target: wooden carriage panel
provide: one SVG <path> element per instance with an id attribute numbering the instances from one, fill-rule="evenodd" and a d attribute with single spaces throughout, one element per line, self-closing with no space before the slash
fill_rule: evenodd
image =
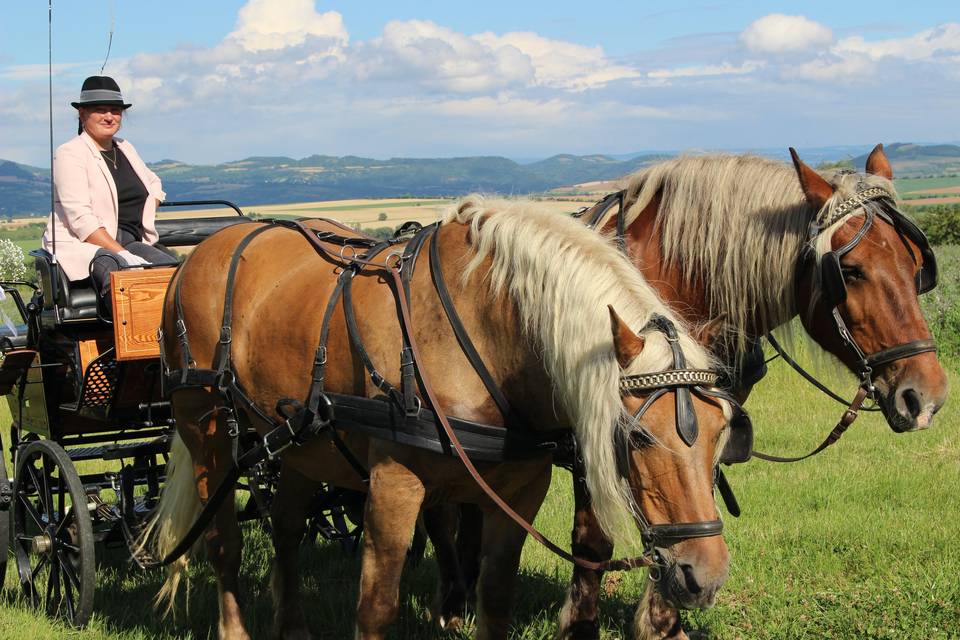
<path id="1" fill-rule="evenodd" d="M 116 360 L 121 361 L 135 360 L 159 357 L 159 344 L 157 340 L 157 331 L 160 325 L 165 294 L 169 282 L 175 271 L 173 267 L 160 269 L 117 271 L 111 274 L 112 303 L 116 353 Z"/>

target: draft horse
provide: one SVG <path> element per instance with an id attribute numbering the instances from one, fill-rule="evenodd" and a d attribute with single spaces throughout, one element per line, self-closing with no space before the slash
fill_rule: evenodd
<path id="1" fill-rule="evenodd" d="M 627 546 L 642 549 L 641 564 L 656 564 L 666 591 L 688 606 L 709 606 L 728 575 L 728 556 L 713 495 L 714 467 L 725 450 L 736 405 L 714 386 L 713 361 L 631 264 L 607 240 L 571 219 L 517 204 L 493 203 L 473 198 L 405 244 L 366 245 L 345 228 L 328 220 L 303 225 L 238 225 L 216 233 L 193 251 L 171 282 L 162 325 L 164 366 L 178 431 L 165 490 L 144 540 L 156 557 L 164 557 L 181 540 L 194 517 L 244 456 L 239 436 L 248 426 L 275 444 L 285 432 L 311 435 L 282 450 L 281 482 L 273 505 L 275 632 L 282 637 L 310 637 L 300 602 L 296 559 L 312 484 L 321 481 L 368 491 L 356 631 L 359 638 L 383 638 L 398 609 L 400 573 L 420 508 L 445 501 L 478 503 L 485 513 L 478 584 L 477 637 L 506 638 L 514 583 L 525 533 L 515 520 L 532 521 L 547 491 L 558 432 L 573 431 L 599 530 Z M 206 553 L 218 579 L 220 638 L 248 638 L 237 600 L 241 537 L 230 492 L 205 533 Z M 172 598 L 187 560 L 175 562 L 162 594 Z M 476 477 L 459 442 L 471 439 L 478 460 Z M 446 414 L 458 429 L 440 431 L 434 422 Z M 516 520 L 493 502 L 501 498 L 515 511 Z"/>
<path id="2" fill-rule="evenodd" d="M 855 400 L 873 399 L 895 433 L 927 428 L 946 398 L 948 385 L 917 298 L 936 284 L 936 259 L 922 231 L 897 209 L 892 170 L 880 144 L 868 155 L 865 173 L 843 170 L 818 173 L 803 163 L 792 148 L 793 166 L 754 156 L 716 155 L 685 157 L 658 164 L 629 178 L 623 191 L 583 214 L 583 220 L 618 239 L 630 260 L 671 307 L 688 322 L 699 323 L 722 318 L 728 328 L 716 344 L 717 355 L 737 374 L 730 382 L 731 391 L 742 403 L 764 372 L 762 357 L 751 366 L 749 355 L 761 337 L 799 316 L 808 336 L 856 375 L 860 383 Z M 598 603 L 602 572 L 575 566 L 567 601 L 562 611 L 558 638 L 598 639 Z M 637 638 L 685 638 L 674 601 L 650 585 L 644 595 L 635 622 Z M 576 508 L 573 549 L 577 555 L 601 562 L 614 551 L 591 515 L 589 491 L 574 477 Z"/>

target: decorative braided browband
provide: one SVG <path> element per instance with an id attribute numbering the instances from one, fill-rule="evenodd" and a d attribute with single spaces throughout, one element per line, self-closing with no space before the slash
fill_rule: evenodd
<path id="1" fill-rule="evenodd" d="M 652 390 L 674 386 L 706 386 L 711 387 L 716 385 L 718 378 L 717 374 L 708 370 L 682 369 L 675 369 L 654 373 L 626 376 L 622 376 L 619 383 L 620 391 L 624 392 L 646 390 Z"/>
<path id="2" fill-rule="evenodd" d="M 841 203 L 835 208 L 830 216 L 822 221 L 818 222 L 818 228 L 822 231 L 830 226 L 852 211 L 858 208 L 868 201 L 879 199 L 887 199 L 894 200 L 894 196 L 888 191 L 881 187 L 871 187 L 859 192 Z"/>

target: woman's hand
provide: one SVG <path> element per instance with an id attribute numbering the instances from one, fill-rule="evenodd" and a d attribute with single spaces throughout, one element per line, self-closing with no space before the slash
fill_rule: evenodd
<path id="1" fill-rule="evenodd" d="M 150 262 L 126 250 L 122 250 L 117 253 L 124 261 L 128 267 L 136 267 L 150 264 Z"/>

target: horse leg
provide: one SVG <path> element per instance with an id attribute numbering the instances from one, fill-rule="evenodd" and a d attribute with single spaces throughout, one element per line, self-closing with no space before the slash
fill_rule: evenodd
<path id="1" fill-rule="evenodd" d="M 482 560 L 477 585 L 477 640 L 503 640 L 507 638 L 512 617 L 513 594 L 523 545 L 526 537 L 526 532 L 498 508 L 494 507 L 484 512 L 482 539 Z M 518 514 L 528 522 L 532 522 L 546 494 L 550 479 L 550 468 L 513 495 L 510 504 Z"/>
<path id="2" fill-rule="evenodd" d="M 460 518 L 457 535 L 457 551 L 468 598 L 476 598 L 476 587 L 480 569 L 483 519 L 483 511 L 476 505 L 463 503 L 460 507 Z"/>
<path id="3" fill-rule="evenodd" d="M 599 601 L 604 571 L 587 569 L 574 564 L 566 601 L 561 611 L 556 640 L 595 640 L 599 638 Z M 573 471 L 575 508 L 574 525 L 572 536 L 572 552 L 576 557 L 599 562 L 608 560 L 612 557 L 613 545 L 602 532 L 592 510 L 590 497 L 580 464 L 575 464 Z"/>
<path id="4" fill-rule="evenodd" d="M 449 504 L 440 504 L 423 509 L 423 522 L 433 546 L 440 576 L 435 603 L 435 615 L 441 629 L 456 629 L 460 627 L 465 612 L 467 592 L 453 535 L 457 524 L 457 506 Z"/>
<path id="5" fill-rule="evenodd" d="M 208 392 L 197 390 L 185 390 L 178 393 L 175 405 L 178 423 L 178 431 L 192 456 L 197 495 L 202 503 L 206 503 L 224 480 L 225 476 L 234 464 L 231 442 L 227 434 L 226 413 L 222 408 L 222 401 Z M 239 606 L 239 574 L 242 545 L 242 536 L 235 510 L 235 490 L 230 490 L 204 535 L 208 560 L 214 570 L 217 581 L 219 601 L 218 635 L 221 640 L 250 640 L 245 628 Z"/>
<path id="6" fill-rule="evenodd" d="M 387 629 L 394 619 L 399 607 L 399 585 L 407 551 L 425 493 L 424 487 L 420 479 L 392 458 L 385 458 L 371 468 L 364 520 L 364 536 L 356 637 L 360 640 L 381 640 L 386 638 Z"/>
<path id="7" fill-rule="evenodd" d="M 309 640 L 311 636 L 304 615 L 300 598 L 300 584 L 298 572 L 299 551 L 306 527 L 307 510 L 318 485 L 285 464 L 281 464 L 278 486 L 271 507 L 272 538 L 275 551 L 274 567 L 271 578 L 271 590 L 274 601 L 274 633 L 277 638 L 296 640 Z"/>
<path id="8" fill-rule="evenodd" d="M 648 581 L 645 592 L 636 612 L 634 620 L 634 639 L 639 640 L 688 640 L 688 635 L 682 630 L 681 619 L 678 610 L 664 600 L 653 582 Z"/>

